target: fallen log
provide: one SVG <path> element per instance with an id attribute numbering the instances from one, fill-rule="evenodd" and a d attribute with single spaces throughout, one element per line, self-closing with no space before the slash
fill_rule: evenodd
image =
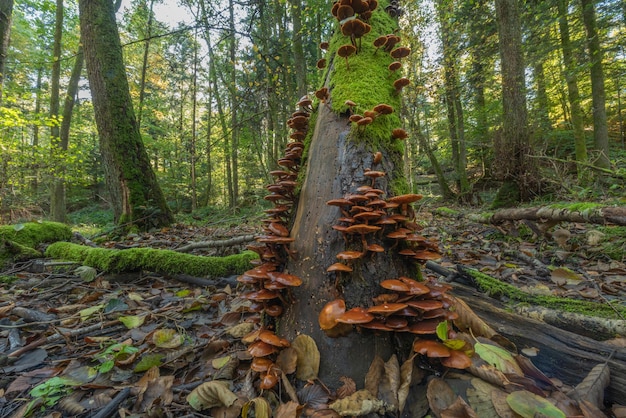
<path id="1" fill-rule="evenodd" d="M 251 234 L 247 235 L 239 236 L 223 240 L 213 240 L 197 242 L 194 242 L 178 248 L 174 249 L 174 251 L 179 252 L 187 252 L 191 251 L 195 249 L 203 248 L 226 247 L 245 243 L 255 241 L 256 236 Z"/>
<path id="2" fill-rule="evenodd" d="M 626 207 L 603 207 L 598 205 L 594 206 L 587 204 L 573 204 L 568 207 L 561 207 L 557 205 L 542 207 L 514 208 L 502 209 L 492 213 L 470 214 L 466 215 L 466 218 L 474 222 L 492 224 L 500 224 L 507 221 L 525 220 L 543 223 L 547 223 L 552 226 L 562 222 L 571 222 L 597 224 L 604 225 L 609 224 L 626 226 Z M 435 213 L 445 216 L 463 217 L 461 213 L 439 210 Z"/>
<path id="3" fill-rule="evenodd" d="M 557 378 L 570 386 L 575 386 L 582 381 L 592 368 L 598 364 L 608 363 L 611 374 L 610 384 L 607 390 L 606 403 L 623 403 L 626 398 L 626 349 L 618 347 L 567 331 L 548 324 L 506 311 L 503 304 L 463 284 L 452 283 L 454 295 L 465 301 L 477 315 L 500 334 L 516 344 L 518 348 L 538 348 L 538 355 L 531 358 L 532 362 L 543 372 L 550 377 Z"/>

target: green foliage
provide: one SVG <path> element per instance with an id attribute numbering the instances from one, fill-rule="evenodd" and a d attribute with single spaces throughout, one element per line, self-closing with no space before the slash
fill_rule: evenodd
<path id="1" fill-rule="evenodd" d="M 100 365 L 95 368 L 100 373 L 108 373 L 114 366 L 116 360 L 124 360 L 136 353 L 140 351 L 138 348 L 125 343 L 116 343 L 109 346 L 103 351 L 95 356 L 94 359 L 100 362 Z"/>
<path id="2" fill-rule="evenodd" d="M 30 397 L 37 398 L 29 403 L 29 409 L 35 405 L 37 400 L 41 400 L 44 407 L 52 407 L 63 397 L 73 391 L 73 389 L 78 383 L 71 378 L 60 376 L 56 376 L 36 386 L 30 391 Z"/>

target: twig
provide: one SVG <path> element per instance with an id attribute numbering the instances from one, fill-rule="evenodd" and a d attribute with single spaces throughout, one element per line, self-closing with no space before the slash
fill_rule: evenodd
<path id="1" fill-rule="evenodd" d="M 206 241 L 191 243 L 187 245 L 180 247 L 174 250 L 178 252 L 187 252 L 196 249 L 200 248 L 215 247 L 219 247 L 230 246 L 253 241 L 255 240 L 255 235 L 244 235 L 224 240 L 216 240 Z"/>
<path id="2" fill-rule="evenodd" d="M 91 417 L 93 418 L 107 418 L 111 416 L 118 411 L 116 410 L 122 402 L 129 396 L 131 391 L 130 387 L 126 387 L 121 391 L 114 397 L 110 403 L 109 403 L 96 414 Z"/>

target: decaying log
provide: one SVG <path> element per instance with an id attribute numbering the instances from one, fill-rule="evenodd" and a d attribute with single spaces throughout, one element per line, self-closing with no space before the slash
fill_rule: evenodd
<path id="1" fill-rule="evenodd" d="M 501 209 L 490 215 L 474 215 L 468 216 L 468 219 L 478 222 L 497 224 L 507 221 L 522 220 L 527 220 L 541 222 L 575 222 L 605 225 L 603 224 L 626 225 L 626 207 L 602 207 L 590 208 L 580 211 L 563 208 L 545 207 L 531 207 L 529 208 L 519 208 Z"/>
<path id="2" fill-rule="evenodd" d="M 453 282 L 455 296 L 460 297 L 474 310 L 476 314 L 499 333 L 513 342 L 520 349 L 533 347 L 538 349 L 538 356 L 530 358 L 536 366 L 549 377 L 557 378 L 569 385 L 574 386 L 581 382 L 593 367 L 606 362 L 610 368 L 611 378 L 605 401 L 609 403 L 622 403 L 626 397 L 626 349 L 614 347 L 608 344 L 570 332 L 536 320 L 524 317 L 504 310 L 502 304 L 467 286 Z"/>
<path id="3" fill-rule="evenodd" d="M 247 235 L 239 236 L 223 240 L 215 240 L 196 242 L 174 249 L 174 251 L 179 252 L 188 252 L 200 248 L 226 247 L 245 243 L 255 241 L 256 236 L 251 234 Z"/>

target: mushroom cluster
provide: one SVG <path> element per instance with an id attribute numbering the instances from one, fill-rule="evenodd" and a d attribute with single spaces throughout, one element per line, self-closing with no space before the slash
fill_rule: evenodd
<path id="1" fill-rule="evenodd" d="M 385 9 L 385 10 L 391 17 L 396 18 L 400 17 L 404 12 L 404 10 L 400 7 L 400 3 L 399 0 L 390 0 L 389 4 Z"/>
<path id="2" fill-rule="evenodd" d="M 367 110 L 363 112 L 363 115 L 357 114 L 352 114 L 348 119 L 362 129 L 366 126 L 370 124 L 378 117 L 382 115 L 388 115 L 394 112 L 393 107 L 389 105 L 384 103 L 380 103 L 372 108 L 371 110 Z M 348 103 L 345 104 L 348 105 Z"/>
<path id="3" fill-rule="evenodd" d="M 257 237 L 257 243 L 246 247 L 260 255 L 255 267 L 238 276 L 237 281 L 250 288 L 240 296 L 249 301 L 247 311 L 259 314 L 258 323 L 262 314 L 271 319 L 281 315 L 286 301 L 282 291 L 302 284 L 302 279 L 283 271 L 288 257 L 294 253 L 288 247 L 294 240 L 290 235 L 288 224 L 295 199 L 296 182 L 302 161 L 303 143 L 308 131 L 309 116 L 312 109 L 312 100 L 306 96 L 298 101 L 296 110 L 286 123 L 292 131 L 283 157 L 276 161 L 280 168 L 269 173 L 275 178 L 275 183 L 265 186 L 270 193 L 263 198 L 271 202 L 275 205 L 266 211 L 267 217 L 263 221 L 263 235 Z M 250 345 L 248 351 L 254 359 L 251 368 L 261 374 L 260 389 L 269 389 L 277 383 L 280 372 L 275 364 L 266 357 L 289 345 L 289 342 L 281 338 L 265 327 L 254 331 L 242 340 Z"/>
<path id="4" fill-rule="evenodd" d="M 350 39 L 350 44 L 343 45 L 337 50 L 337 55 L 345 59 L 349 70 L 348 57 L 354 53 L 358 53 L 361 49 L 361 38 L 371 31 L 371 27 L 368 22 L 371 17 L 373 12 L 378 6 L 378 0 L 343 0 L 334 2 L 331 11 L 332 15 L 340 22 L 342 34 Z"/>

